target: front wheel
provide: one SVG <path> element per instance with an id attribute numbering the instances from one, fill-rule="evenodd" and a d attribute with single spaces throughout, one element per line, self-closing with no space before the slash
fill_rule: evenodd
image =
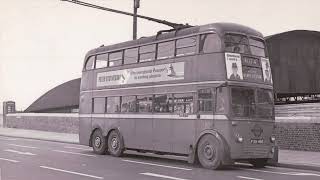
<path id="1" fill-rule="evenodd" d="M 251 164 L 256 168 L 264 168 L 267 164 L 268 159 L 251 159 L 253 160 L 249 160 L 250 165 Z"/>
<path id="2" fill-rule="evenodd" d="M 122 155 L 124 150 L 124 144 L 119 132 L 115 130 L 112 130 L 109 135 L 108 138 L 108 150 L 110 154 L 110 155 L 118 157 Z"/>
<path id="3" fill-rule="evenodd" d="M 200 140 L 198 145 L 197 150 L 198 159 L 200 163 L 204 168 L 211 169 L 218 169 L 222 167 L 223 150 L 222 149 L 220 142 L 217 138 L 210 134 L 206 134 L 208 135 L 204 135 Z"/>

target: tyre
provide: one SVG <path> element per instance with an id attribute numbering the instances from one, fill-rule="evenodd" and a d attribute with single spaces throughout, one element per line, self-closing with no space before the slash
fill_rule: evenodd
<path id="1" fill-rule="evenodd" d="M 93 134 L 91 139 L 91 143 L 93 148 L 94 153 L 101 155 L 106 154 L 107 150 L 107 145 L 106 136 L 105 138 L 102 134 L 102 131 L 98 129 L 96 130 L 95 130 Z"/>
<path id="2" fill-rule="evenodd" d="M 223 150 L 222 146 L 220 142 L 217 138 L 210 134 L 206 134 L 208 135 L 204 135 L 200 140 L 198 144 L 197 151 L 198 159 L 200 163 L 204 168 L 211 169 L 218 169 L 222 167 Z"/>
<path id="3" fill-rule="evenodd" d="M 250 165 L 251 164 L 256 168 L 264 168 L 267 164 L 268 159 L 251 159 L 253 160 L 249 160 Z"/>
<path id="4" fill-rule="evenodd" d="M 108 152 L 113 156 L 118 157 L 123 155 L 124 148 L 124 144 L 119 132 L 115 130 L 112 130 L 109 135 L 108 138 Z"/>

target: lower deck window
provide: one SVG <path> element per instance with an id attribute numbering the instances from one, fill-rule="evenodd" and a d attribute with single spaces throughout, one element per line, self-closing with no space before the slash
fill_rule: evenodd
<path id="1" fill-rule="evenodd" d="M 170 95 L 162 94 L 164 95 L 155 95 L 154 98 L 154 112 L 159 113 L 169 113 L 173 112 L 173 97 Z"/>
<path id="2" fill-rule="evenodd" d="M 105 98 L 103 97 L 96 97 L 98 98 L 93 98 L 92 101 L 93 101 L 92 106 L 93 106 L 92 109 L 92 113 L 105 113 Z"/>
<path id="3" fill-rule="evenodd" d="M 120 97 L 107 97 L 107 113 L 116 113 L 120 112 Z"/>
<path id="4" fill-rule="evenodd" d="M 124 96 L 122 97 L 121 108 L 121 112 L 137 112 L 137 105 L 136 96 Z"/>
<path id="5" fill-rule="evenodd" d="M 149 95 L 145 96 L 137 96 L 137 101 L 138 109 L 137 107 L 138 112 L 152 112 L 152 95 Z"/>
<path id="6" fill-rule="evenodd" d="M 193 112 L 193 94 L 191 93 L 185 93 L 181 94 L 174 94 L 174 112 L 178 114 L 184 113 L 187 114 L 192 114 Z"/>

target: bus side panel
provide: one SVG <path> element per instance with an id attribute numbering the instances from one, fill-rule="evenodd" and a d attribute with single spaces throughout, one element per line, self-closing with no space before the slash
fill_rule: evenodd
<path id="1" fill-rule="evenodd" d="M 92 129 L 91 122 L 91 113 L 92 99 L 91 92 L 87 93 L 81 93 L 80 97 L 79 118 L 79 138 L 80 144 L 85 145 L 89 145 L 89 142 Z"/>
<path id="2" fill-rule="evenodd" d="M 153 146 L 152 136 L 153 132 L 153 120 L 148 118 L 142 118 L 140 119 L 135 119 L 135 132 L 136 136 L 135 139 L 135 143 L 138 145 L 139 149 L 152 150 L 154 149 Z"/>
<path id="3" fill-rule="evenodd" d="M 195 138 L 195 126 L 196 121 L 195 119 L 189 120 L 191 119 L 187 119 L 181 118 L 182 119 L 177 119 L 173 120 L 173 137 L 172 135 L 173 143 L 173 152 L 176 153 L 185 154 L 189 154 L 190 146 L 191 145 L 193 145 Z"/>
<path id="4" fill-rule="evenodd" d="M 130 148 L 137 149 L 138 147 L 136 142 L 135 141 L 135 119 L 131 118 L 121 118 L 123 119 L 119 119 L 120 127 L 120 131 L 123 137 L 125 146 L 126 148 Z M 110 126 L 109 124 L 108 126 Z"/>
<path id="5" fill-rule="evenodd" d="M 157 151 L 168 152 L 172 152 L 172 146 L 173 128 L 173 120 L 169 119 L 156 119 L 156 117 L 153 121 L 153 137 L 154 149 Z"/>
<path id="6" fill-rule="evenodd" d="M 92 106 L 92 92 L 88 91 L 86 91 L 92 89 L 92 72 L 88 71 L 90 72 L 83 72 L 81 80 L 80 92 L 79 107 L 79 142 L 80 144 L 89 146 L 90 137 L 92 132 L 91 120 Z"/>

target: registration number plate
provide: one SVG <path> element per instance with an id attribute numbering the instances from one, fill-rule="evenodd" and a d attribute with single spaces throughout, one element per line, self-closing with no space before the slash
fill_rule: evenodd
<path id="1" fill-rule="evenodd" d="M 264 142 L 264 140 L 262 139 L 252 139 L 249 141 L 253 144 L 263 144 Z"/>

